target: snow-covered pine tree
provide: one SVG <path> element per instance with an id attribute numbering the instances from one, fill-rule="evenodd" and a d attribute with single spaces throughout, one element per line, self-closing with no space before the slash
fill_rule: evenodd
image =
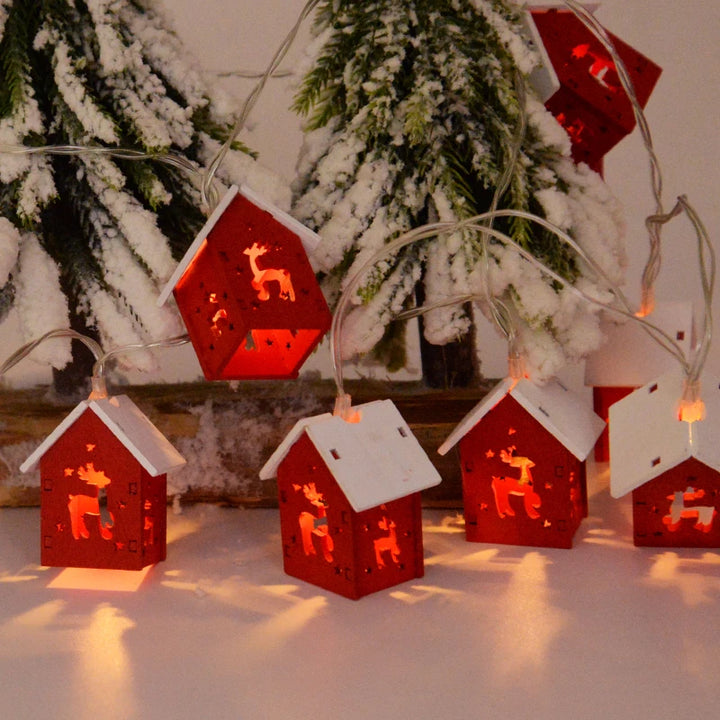
<path id="1" fill-rule="evenodd" d="M 79 319 L 96 332 L 106 347 L 163 339 L 183 331 L 175 311 L 155 306 L 158 291 L 204 221 L 200 208 L 198 176 L 153 158 L 141 161 L 96 154 L 16 154 L 12 147 L 73 146 L 132 149 L 152 154 L 180 156 L 199 171 L 213 158 L 229 134 L 233 121 L 230 103 L 210 89 L 151 0 L 0 0 L 0 320 L 13 306 L 19 312 L 21 329 L 28 340 Z M 245 182 L 277 204 L 289 207 L 290 195 L 276 178 L 261 168 L 242 145 L 234 145 L 217 174 L 226 181 Z M 60 368 L 70 360 L 70 342 L 62 340 L 41 346 L 35 355 Z M 149 355 L 132 355 L 132 362 L 143 368 L 153 361 Z"/>
<path id="2" fill-rule="evenodd" d="M 570 234 L 599 264 L 615 283 L 621 281 L 625 263 L 619 207 L 599 175 L 571 161 L 569 137 L 530 90 L 518 92 L 515 76 L 526 77 L 538 63 L 537 52 L 522 34 L 520 6 L 509 0 L 323 0 L 318 8 L 310 66 L 297 93 L 295 109 L 306 116 L 306 139 L 299 166 L 294 213 L 323 237 L 315 257 L 330 298 L 335 297 L 362 264 L 394 236 L 429 221 L 451 221 L 488 211 L 502 175 L 516 152 L 509 183 L 497 206 L 528 211 L 550 220 Z M 513 317 L 528 369 L 539 380 L 598 346 L 601 339 L 596 310 L 550 280 L 507 245 L 492 240 L 486 262 L 476 233 L 457 233 L 410 246 L 376 266 L 364 279 L 346 325 L 344 355 L 366 352 L 387 340 L 392 318 L 405 306 L 421 282 L 426 304 L 465 293 L 482 295 L 488 276 L 490 295 L 503 301 Z M 493 223 L 544 263 L 587 293 L 606 298 L 606 286 L 553 234 L 521 218 Z M 444 344 L 468 332 L 473 321 L 465 306 L 430 311 L 425 317 L 424 334 L 431 343 Z M 514 139 L 523 119 L 527 122 L 520 144 Z"/>

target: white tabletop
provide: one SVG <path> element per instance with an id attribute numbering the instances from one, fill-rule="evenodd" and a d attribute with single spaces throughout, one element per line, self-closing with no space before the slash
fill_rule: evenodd
<path id="1" fill-rule="evenodd" d="M 640 549 L 632 546 L 629 497 L 614 501 L 608 494 L 606 472 L 592 474 L 590 516 L 583 522 L 571 551 L 466 543 L 457 511 L 424 510 L 426 577 L 354 602 L 285 576 L 282 569 L 278 513 L 274 510 L 238 510 L 199 505 L 169 516 L 168 560 L 152 569 L 136 592 L 49 588 L 65 578 L 60 569 L 39 567 L 39 509 L 0 510 L 0 718 L 91 720 L 207 718 L 237 720 L 336 718 L 447 718 L 671 720 L 681 717 L 710 717 L 720 698 L 718 624 L 720 617 L 720 554 L 701 550 Z"/>

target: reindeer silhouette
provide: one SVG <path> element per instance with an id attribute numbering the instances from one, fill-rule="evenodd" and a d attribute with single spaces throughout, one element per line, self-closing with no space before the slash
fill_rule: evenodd
<path id="1" fill-rule="evenodd" d="M 381 569 L 386 567 L 383 557 L 384 552 L 389 551 L 394 564 L 399 565 L 400 549 L 397 543 L 396 526 L 395 522 L 384 517 L 378 523 L 379 528 L 388 532 L 388 535 L 378 538 L 373 541 L 377 566 Z"/>
<path id="2" fill-rule="evenodd" d="M 327 517 L 327 504 L 323 498 L 323 494 L 317 491 L 315 483 L 311 483 L 301 486 L 305 497 L 318 508 L 318 514 L 314 515 L 307 511 L 302 511 L 299 516 L 299 522 L 304 551 L 306 556 L 317 554 L 312 536 L 317 536 L 321 538 L 321 545 L 324 559 L 328 562 L 332 562 L 333 558 L 332 553 L 334 546 L 333 540 L 329 533 L 329 529 Z M 301 487 L 296 484 L 295 489 L 299 491 Z"/>
<path id="3" fill-rule="evenodd" d="M 610 59 L 592 52 L 589 44 L 581 44 L 573 48 L 572 55 L 573 59 L 581 59 L 588 58 L 592 61 L 589 70 L 590 74 L 594 77 L 597 82 L 610 91 L 614 92 L 618 90 L 616 79 L 616 66 Z M 608 74 L 611 73 L 612 83 L 608 82 Z"/>
<path id="4" fill-rule="evenodd" d="M 675 491 L 672 495 L 668 495 L 667 499 L 672 501 L 669 509 L 669 513 L 663 517 L 662 522 L 667 526 L 669 531 L 673 532 L 677 530 L 681 524 L 682 519 L 697 519 L 694 529 L 707 533 L 711 531 L 714 518 L 718 511 L 712 506 L 687 506 L 686 502 L 700 499 L 705 496 L 705 491 L 701 489 L 696 491 L 694 487 L 687 487 L 685 491 Z"/>
<path id="5" fill-rule="evenodd" d="M 502 449 L 499 454 L 502 461 L 512 467 L 520 468 L 520 478 L 513 478 L 502 476 L 492 476 L 492 482 L 491 486 L 495 497 L 497 511 L 501 518 L 516 515 L 510 504 L 509 496 L 514 495 L 523 497 L 525 511 L 529 518 L 534 519 L 541 517 L 537 511 L 541 504 L 541 500 L 538 494 L 534 491 L 532 477 L 530 469 L 535 466 L 534 462 L 527 457 L 517 455 L 516 446 L 511 446 L 506 449 Z"/>
<path id="6" fill-rule="evenodd" d="M 85 522 L 85 515 L 97 517 L 98 528 L 103 539 L 110 540 L 113 536 L 111 528 L 115 522 L 113 516 L 110 512 L 110 522 L 106 524 L 102 523 L 99 501 L 100 490 L 104 489 L 111 481 L 104 472 L 95 470 L 94 464 L 89 462 L 84 466 L 77 469 L 78 476 L 86 483 L 96 488 L 96 495 L 81 494 L 75 495 L 69 494 L 68 508 L 70 513 L 72 534 L 75 540 L 82 538 L 87 539 L 91 536 Z"/>
<path id="7" fill-rule="evenodd" d="M 257 257 L 268 252 L 268 248 L 254 243 L 251 247 L 244 250 L 244 254 L 248 255 L 250 264 L 254 277 L 251 283 L 253 288 L 257 291 L 259 300 L 264 301 L 270 299 L 270 293 L 266 286 L 270 281 L 277 281 L 279 284 L 279 298 L 285 300 L 295 301 L 295 295 L 289 271 L 279 268 L 274 268 L 260 269 L 257 264 Z"/>

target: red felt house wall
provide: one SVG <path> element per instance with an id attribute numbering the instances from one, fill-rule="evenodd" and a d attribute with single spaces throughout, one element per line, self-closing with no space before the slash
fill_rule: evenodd
<path id="1" fill-rule="evenodd" d="M 331 316 L 299 236 L 269 213 L 238 192 L 220 215 L 189 265 L 173 289 L 176 301 L 206 379 L 267 379 L 296 377 L 302 364 L 330 327 Z"/>
<path id="2" fill-rule="evenodd" d="M 692 457 L 632 491 L 633 517 L 633 538 L 636 546 L 685 547 L 700 547 L 715 548 L 720 547 L 720 520 L 717 516 L 720 503 L 720 473 Z"/>
<path id="3" fill-rule="evenodd" d="M 278 468 L 277 477 L 285 571 L 290 575 L 354 600 L 413 578 L 422 577 L 424 573 L 420 492 L 409 495 L 361 512 L 355 512 L 309 437 L 303 433 L 290 449 Z"/>
<path id="4" fill-rule="evenodd" d="M 603 156 L 635 127 L 635 118 L 631 103 L 621 86 L 615 65 L 606 49 L 571 11 L 555 9 L 537 9 L 532 11 L 532 16 L 561 87 L 545 104 L 568 132 L 572 143 L 572 155 L 576 162 L 584 162 L 601 173 Z M 633 48 L 612 34 L 608 33 L 631 78 L 639 103 L 644 108 L 661 73 L 660 68 Z"/>
<path id="5" fill-rule="evenodd" d="M 467 541 L 570 548 L 574 534 L 587 511 L 586 474 L 584 461 L 579 460 L 511 396 L 506 394 L 459 442 L 460 451 Z"/>
<path id="6" fill-rule="evenodd" d="M 43 565 L 137 570 L 166 558 L 166 475 L 151 476 L 91 409 L 87 409 L 44 454 L 40 461 L 41 483 L 41 561 Z M 101 497 L 102 493 L 106 498 L 106 506 Z"/>

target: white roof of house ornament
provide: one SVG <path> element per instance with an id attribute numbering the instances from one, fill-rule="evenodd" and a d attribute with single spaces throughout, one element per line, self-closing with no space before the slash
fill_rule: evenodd
<path id="1" fill-rule="evenodd" d="M 163 306 L 189 266 L 209 234 L 237 195 L 241 195 L 258 207 L 268 212 L 280 223 L 285 226 L 299 237 L 307 254 L 311 254 L 315 249 L 320 241 L 320 237 L 315 233 L 297 220 L 245 186 L 240 187 L 233 185 L 228 190 L 207 221 L 195 238 L 157 299 L 157 306 Z"/>
<path id="2" fill-rule="evenodd" d="M 648 334 L 639 322 L 631 321 L 620 323 L 605 320 L 602 325 L 606 340 L 601 348 L 588 356 L 585 362 L 585 385 L 599 387 L 613 386 L 620 387 L 638 387 L 674 368 L 678 362 L 655 341 Z M 691 302 L 665 302 L 657 304 L 652 314 L 645 319 L 663 331 L 680 346 L 687 358 L 694 342 L 694 329 L 693 308 Z"/>
<path id="3" fill-rule="evenodd" d="M 260 471 L 260 478 L 265 480 L 276 477 L 279 466 L 291 448 L 305 431 L 355 511 L 360 512 L 439 484 L 441 477 L 391 400 L 382 400 L 356 406 L 352 409 L 360 414 L 360 422 L 353 423 L 328 413 L 299 420 Z"/>
<path id="4" fill-rule="evenodd" d="M 511 378 L 507 378 L 499 384 L 472 410 L 461 421 L 437 451 L 444 455 L 481 421 L 499 402 L 509 395 L 514 399 L 546 430 L 550 433 L 579 460 L 585 460 L 605 426 L 605 422 L 595 414 L 586 399 L 565 387 L 558 379 L 552 379 L 543 386 L 536 385 L 526 379 L 515 380 Z"/>
<path id="5" fill-rule="evenodd" d="M 32 471 L 37 467 L 42 457 L 80 417 L 88 409 L 95 413 L 147 472 L 154 477 L 161 475 L 184 465 L 186 461 L 162 434 L 126 395 L 83 401 L 65 418 L 45 440 L 25 461 L 20 467 L 21 472 Z"/>
<path id="6" fill-rule="evenodd" d="M 610 489 L 612 497 L 621 497 L 692 457 L 720 473 L 720 386 L 717 379 L 705 374 L 701 379 L 701 396 L 705 406 L 706 415 L 703 420 L 690 423 L 678 419 L 678 406 L 683 390 L 684 375 L 679 369 L 645 385 L 610 407 Z"/>

